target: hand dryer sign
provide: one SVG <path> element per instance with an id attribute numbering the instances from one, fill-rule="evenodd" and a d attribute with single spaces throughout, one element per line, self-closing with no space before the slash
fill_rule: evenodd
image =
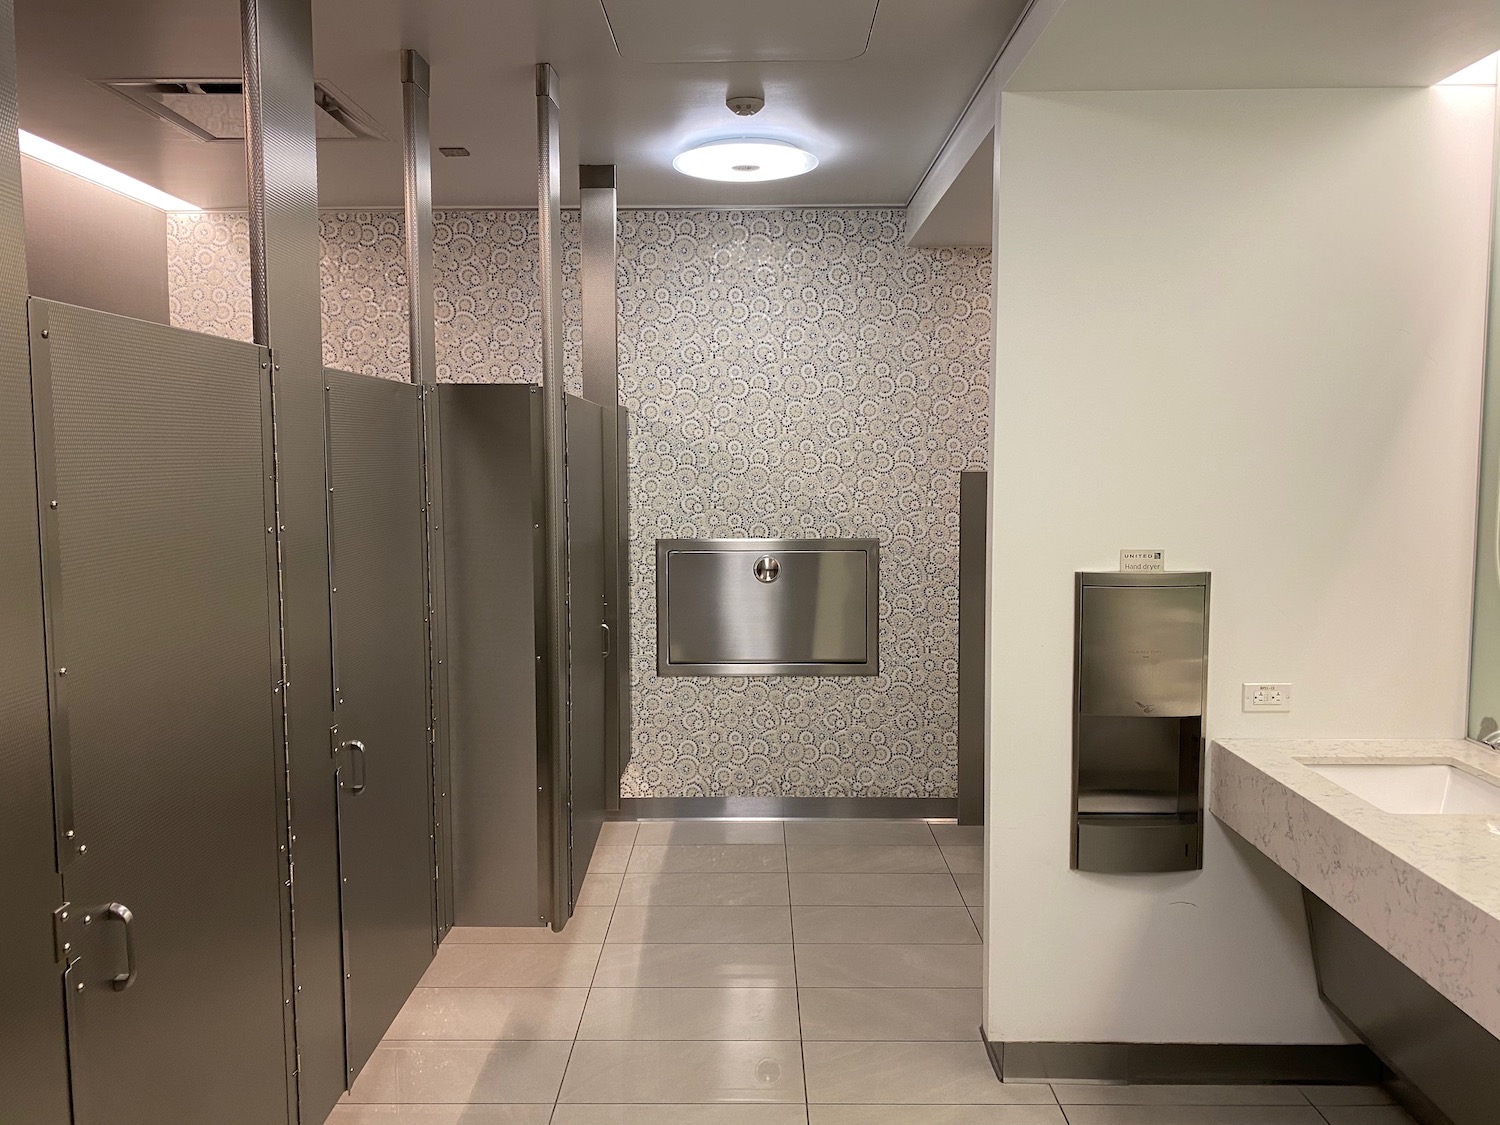
<path id="1" fill-rule="evenodd" d="M 1120 572 L 1164 572 L 1164 550 L 1135 549 L 1137 550 L 1120 550 Z"/>

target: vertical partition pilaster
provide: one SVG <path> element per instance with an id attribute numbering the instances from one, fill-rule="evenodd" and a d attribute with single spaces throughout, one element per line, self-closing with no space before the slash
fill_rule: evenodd
<path id="1" fill-rule="evenodd" d="M 293 1058 L 299 1119 L 307 1125 L 320 1125 L 346 1087 L 341 924 L 339 908 L 335 792 L 329 755 L 333 694 L 321 320 L 320 267 L 311 0 L 241 0 L 243 38 L 253 319 L 255 342 L 271 347 L 283 672 L 278 690 L 283 701 L 288 824 L 289 886 L 293 925 L 291 1010 L 295 1016 L 296 1046 Z"/>

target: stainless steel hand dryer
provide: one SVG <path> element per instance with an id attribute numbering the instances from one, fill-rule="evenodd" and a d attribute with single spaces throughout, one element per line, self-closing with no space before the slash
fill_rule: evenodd
<path id="1" fill-rule="evenodd" d="M 1209 585 L 1208 573 L 1080 573 L 1076 585 L 1072 868 L 1110 873 L 1182 871 L 1201 868 L 1204 755 L 1203 720 L 1206 691 Z"/>

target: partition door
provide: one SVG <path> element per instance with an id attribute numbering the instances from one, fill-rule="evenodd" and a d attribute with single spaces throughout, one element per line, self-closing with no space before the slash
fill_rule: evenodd
<path id="1" fill-rule="evenodd" d="M 330 783 L 337 786 L 341 910 L 344 936 L 345 1014 L 348 1077 L 352 1083 L 429 964 L 435 948 L 435 866 L 427 700 L 428 684 L 420 396 L 411 384 L 336 371 L 327 372 L 329 515 L 334 644 L 335 729 L 330 736 Z"/>
<path id="2" fill-rule="evenodd" d="M 58 912 L 59 949 L 64 958 L 72 1087 L 76 1125 L 159 1125 L 168 1122 L 268 1125 L 288 1119 L 289 988 L 278 804 L 284 807 L 276 737 L 278 676 L 268 354 L 263 348 L 35 299 L 29 305 L 43 538 L 51 717 L 66 906 Z"/>

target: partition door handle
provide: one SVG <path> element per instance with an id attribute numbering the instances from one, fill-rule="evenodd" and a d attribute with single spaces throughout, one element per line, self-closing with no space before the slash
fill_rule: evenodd
<path id="1" fill-rule="evenodd" d="M 114 991 L 123 991 L 133 984 L 137 975 L 137 968 L 133 937 L 133 914 L 127 906 L 117 902 L 111 902 L 96 914 L 101 921 L 118 921 L 124 926 L 126 962 L 126 971 L 113 977 L 110 983 Z"/>
<path id="2" fill-rule="evenodd" d="M 364 743 L 358 740 L 350 740 L 343 743 L 343 748 L 350 751 L 351 776 L 349 786 L 351 794 L 359 794 L 366 786 L 366 749 Z"/>
<path id="3" fill-rule="evenodd" d="M 608 623 L 601 623 L 603 642 L 602 653 L 603 657 L 607 658 L 611 655 L 612 649 L 612 634 Z"/>

